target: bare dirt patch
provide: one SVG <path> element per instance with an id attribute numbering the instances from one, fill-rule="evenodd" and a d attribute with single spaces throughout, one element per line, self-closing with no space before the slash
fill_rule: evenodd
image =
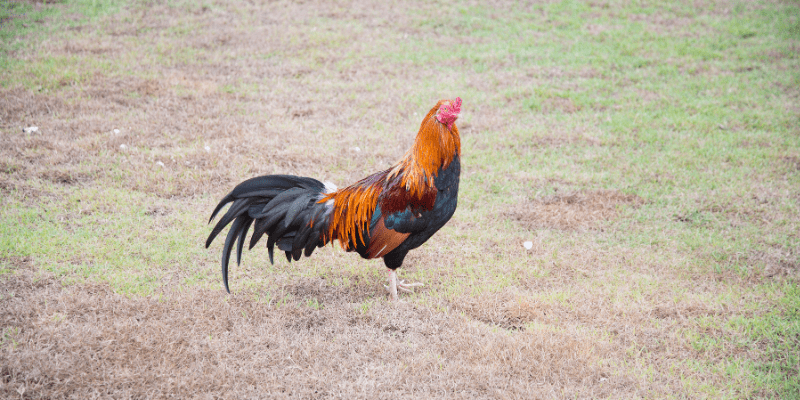
<path id="1" fill-rule="evenodd" d="M 500 293 L 485 294 L 479 297 L 472 297 L 460 298 L 451 304 L 453 308 L 464 312 L 472 318 L 490 325 L 494 325 L 511 330 L 525 330 L 528 323 L 536 321 L 544 321 L 547 317 L 547 313 L 550 307 L 540 303 L 534 302 L 518 291 L 506 290 Z"/>
<path id="2" fill-rule="evenodd" d="M 579 192 L 551 195 L 513 206 L 510 210 L 505 211 L 504 215 L 531 230 L 545 228 L 567 230 L 583 230 L 595 227 L 597 223 L 614 218 L 618 212 L 618 207 L 625 205 L 637 206 L 643 204 L 644 200 L 640 196 L 609 190 L 600 190 L 596 191 Z"/>
<path id="3" fill-rule="evenodd" d="M 800 157 L 794 156 L 786 156 L 781 159 L 790 167 L 788 168 L 790 168 L 796 171 L 800 171 Z"/>
<path id="4" fill-rule="evenodd" d="M 755 251 L 746 256 L 747 260 L 756 265 L 763 265 L 763 276 L 771 278 L 774 277 L 790 277 L 795 278 L 800 277 L 800 262 L 797 261 L 797 255 L 793 254 L 789 251 L 779 246 L 771 246 L 762 251 Z"/>

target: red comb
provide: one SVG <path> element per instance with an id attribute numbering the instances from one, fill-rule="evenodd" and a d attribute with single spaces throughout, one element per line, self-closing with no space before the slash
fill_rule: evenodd
<path id="1" fill-rule="evenodd" d="M 456 97 L 452 105 L 453 109 L 453 110 L 455 113 L 459 113 L 462 102 L 461 98 L 460 97 Z"/>

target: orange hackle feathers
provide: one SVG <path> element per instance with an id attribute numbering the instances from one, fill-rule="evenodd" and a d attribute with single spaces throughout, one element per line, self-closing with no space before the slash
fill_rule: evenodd
<path id="1" fill-rule="evenodd" d="M 332 193 L 327 193 L 318 203 L 326 202 L 332 199 L 334 203 L 330 218 L 330 226 L 328 236 L 325 241 L 339 240 L 343 249 L 350 250 L 350 244 L 355 245 L 357 237 L 360 242 L 364 244 L 363 230 L 368 228 L 366 225 L 374 213 L 378 197 L 382 190 L 382 186 L 378 183 L 383 181 L 385 173 L 375 174 L 360 181 L 355 184 Z"/>
<path id="2" fill-rule="evenodd" d="M 458 130 L 454 122 L 460 112 L 461 98 L 451 100 L 440 100 L 429 112 L 423 120 L 413 145 L 399 162 L 388 170 L 374 174 L 350 186 L 331 193 L 325 194 L 319 203 L 334 201 L 330 219 L 330 224 L 327 241 L 338 240 L 343 249 L 351 250 L 359 243 L 366 244 L 364 236 L 380 199 L 380 208 L 383 215 L 404 210 L 409 207 L 413 210 L 431 210 L 436 198 L 436 190 L 434 179 L 440 169 L 449 165 L 455 157 L 460 157 L 461 147 Z M 379 248 L 370 251 L 370 258 L 385 255 L 389 250 Z M 394 245 L 386 247 L 396 247 L 395 239 L 387 241 Z"/>
<path id="3" fill-rule="evenodd" d="M 389 179 L 402 174 L 401 184 L 412 198 L 420 198 L 424 196 L 423 192 L 434 187 L 433 179 L 440 168 L 447 167 L 455 156 L 460 156 L 460 138 L 457 127 L 453 124 L 449 128 L 437 120 L 437 113 L 440 108 L 451 105 L 450 100 L 441 100 L 429 112 L 423 120 L 418 134 L 414 143 L 400 162 L 390 170 Z M 460 110 L 460 97 L 455 102 Z"/>

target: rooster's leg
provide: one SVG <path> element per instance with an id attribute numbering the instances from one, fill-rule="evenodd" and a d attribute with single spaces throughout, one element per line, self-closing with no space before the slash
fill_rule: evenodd
<path id="1" fill-rule="evenodd" d="M 397 274 L 395 270 L 389 269 L 387 267 L 389 285 L 383 285 L 390 294 L 393 301 L 398 301 L 399 299 L 397 290 L 399 289 L 406 292 L 412 293 L 414 287 L 423 286 L 423 283 L 406 283 L 400 279 L 398 282 Z"/>

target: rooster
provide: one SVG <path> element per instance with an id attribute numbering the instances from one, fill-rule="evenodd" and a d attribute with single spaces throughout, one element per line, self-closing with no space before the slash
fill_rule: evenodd
<path id="1" fill-rule="evenodd" d="M 210 233 L 206 243 L 206 249 L 227 224 L 231 225 L 223 247 L 221 264 L 224 287 L 229 294 L 228 267 L 234 243 L 239 266 L 244 243 L 251 225 L 254 230 L 248 245 L 251 249 L 266 233 L 269 258 L 272 264 L 275 246 L 284 251 L 289 262 L 299 260 L 301 255 L 310 256 L 315 249 L 338 239 L 343 250 L 356 252 L 365 259 L 382 258 L 387 268 L 389 282 L 385 287 L 395 302 L 398 298 L 398 290 L 409 292 L 422 283 L 407 283 L 398 279 L 396 271 L 409 251 L 422 245 L 450 219 L 456 210 L 460 170 L 460 137 L 455 122 L 459 115 L 462 101 L 457 97 L 453 100 L 440 100 L 424 117 L 414 143 L 401 160 L 387 170 L 373 174 L 342 190 L 312 178 L 287 175 L 271 175 L 252 178 L 241 183 L 222 199 L 211 214 L 209 224 L 226 204 L 233 203 Z"/>

